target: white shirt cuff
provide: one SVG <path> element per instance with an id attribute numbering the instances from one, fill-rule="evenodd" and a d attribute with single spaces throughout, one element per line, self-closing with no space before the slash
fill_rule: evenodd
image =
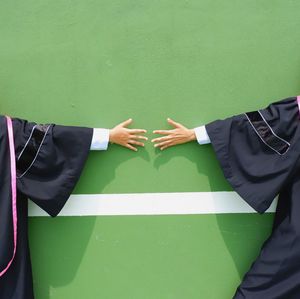
<path id="1" fill-rule="evenodd" d="M 201 144 L 206 144 L 211 143 L 210 139 L 207 133 L 205 126 L 204 125 L 199 127 L 194 128 L 194 129 L 198 143 Z"/>
<path id="2" fill-rule="evenodd" d="M 90 149 L 93 150 L 107 150 L 109 142 L 109 129 L 95 128 L 94 128 L 93 132 L 93 136 Z"/>

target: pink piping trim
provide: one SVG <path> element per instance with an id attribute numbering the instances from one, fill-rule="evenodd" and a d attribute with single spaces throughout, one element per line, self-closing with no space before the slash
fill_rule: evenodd
<path id="1" fill-rule="evenodd" d="M 299 117 L 300 115 L 300 96 L 297 96 L 297 100 L 299 112 Z"/>
<path id="2" fill-rule="evenodd" d="M 6 267 L 1 273 L 0 271 L 0 277 L 4 275 L 7 271 L 11 265 L 14 259 L 16 253 L 17 245 L 17 202 L 16 204 L 17 198 L 16 177 L 16 161 L 15 154 L 14 141 L 13 130 L 12 121 L 10 117 L 6 116 L 8 134 L 9 142 L 10 155 L 11 173 L 11 177 L 12 199 L 12 205 L 13 223 L 14 245 L 13 255 L 10 261 Z"/>

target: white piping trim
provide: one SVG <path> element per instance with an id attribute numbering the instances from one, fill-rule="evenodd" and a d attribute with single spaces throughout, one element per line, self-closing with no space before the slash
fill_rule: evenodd
<path id="1" fill-rule="evenodd" d="M 122 194 L 89 194 L 72 195 L 59 215 L 60 216 L 106 216 L 129 215 L 181 215 L 204 214 L 242 213 L 257 213 L 235 192 L 182 192 L 178 193 L 144 193 Z M 48 216 L 43 210 L 30 201 L 29 210 L 29 216 Z M 276 199 L 266 213 L 275 212 L 277 200 Z"/>
<path id="2" fill-rule="evenodd" d="M 18 176 L 17 175 L 17 179 L 20 179 L 21 178 L 28 172 L 35 162 L 38 156 L 40 151 L 45 139 L 50 127 L 52 126 L 50 124 L 47 128 L 47 129 L 44 135 L 40 145 L 36 154 L 32 162 L 28 168 L 24 171 L 22 175 Z"/>
<path id="3" fill-rule="evenodd" d="M 254 126 L 249 118 L 245 112 L 244 114 L 246 117 L 248 121 L 252 127 L 255 132 L 265 145 L 275 152 L 280 155 L 284 155 L 282 154 L 275 149 L 265 142 L 265 141 L 260 135 Z M 284 154 L 290 149 L 288 147 L 288 149 Z"/>
<path id="4" fill-rule="evenodd" d="M 27 146 L 32 137 L 34 131 L 37 126 L 38 125 L 34 125 L 34 126 L 31 131 L 31 133 L 23 148 L 18 157 L 17 160 L 19 160 Z"/>

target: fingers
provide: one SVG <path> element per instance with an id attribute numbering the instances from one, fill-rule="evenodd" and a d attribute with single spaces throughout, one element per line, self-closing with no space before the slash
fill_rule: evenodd
<path id="1" fill-rule="evenodd" d="M 170 144 L 173 138 L 171 137 L 172 133 L 174 133 L 174 130 L 154 130 L 153 132 L 154 134 L 167 135 L 167 136 L 155 138 L 150 141 L 157 143 L 153 146 L 157 148 L 160 148 L 162 151 L 166 146 L 170 146 Z"/>
<path id="2" fill-rule="evenodd" d="M 163 146 L 159 149 L 164 150 L 165 150 L 165 149 L 170 147 L 174 145 L 172 144 L 168 144 L 164 146 Z"/>
<path id="3" fill-rule="evenodd" d="M 178 129 L 184 129 L 185 127 L 181 124 L 169 118 L 167 120 L 169 124 L 173 126 L 176 129 L 170 130 L 154 130 L 153 133 L 156 134 L 164 135 L 168 135 L 172 133 Z"/>
<path id="4" fill-rule="evenodd" d="M 128 131 L 132 134 L 142 134 L 147 133 L 147 130 L 141 129 L 128 129 Z"/>
<path id="5" fill-rule="evenodd" d="M 134 151 L 137 151 L 137 148 L 134 146 L 139 146 L 143 147 L 145 146 L 143 142 L 138 141 L 134 139 L 129 139 L 122 144 L 120 145 L 124 145 L 123 146 Z M 143 137 L 145 136 L 141 136 L 139 137 Z M 137 135 L 136 137 L 138 137 Z"/>
<path id="6" fill-rule="evenodd" d="M 149 139 L 145 136 L 141 135 L 136 135 L 139 134 L 143 134 L 147 132 L 146 130 L 142 129 L 127 129 L 128 133 L 130 133 L 130 135 L 128 137 L 129 139 L 127 143 L 129 144 L 133 144 L 135 145 L 144 147 L 144 143 L 136 140 L 143 140 L 147 141 Z"/>
<path id="7" fill-rule="evenodd" d="M 169 140 L 167 141 L 161 142 L 154 145 L 154 147 L 162 149 L 167 146 L 170 146 L 172 142 L 173 141 Z"/>
<path id="8" fill-rule="evenodd" d="M 128 143 L 129 144 L 124 145 L 125 147 L 136 152 L 137 152 L 137 148 L 136 148 Z"/>
<path id="9" fill-rule="evenodd" d="M 166 137 L 162 137 L 156 138 L 151 140 L 151 142 L 160 142 L 164 141 L 171 140 L 171 136 L 164 136 Z"/>
<path id="10" fill-rule="evenodd" d="M 169 118 L 167 120 L 169 124 L 173 126 L 175 128 L 181 128 L 184 126 L 182 125 L 181 124 L 176 122 L 173 120 Z"/>
<path id="11" fill-rule="evenodd" d="M 128 143 L 130 144 L 134 144 L 135 145 L 144 147 L 144 143 L 136 141 L 137 140 L 129 140 Z"/>
<path id="12" fill-rule="evenodd" d="M 149 139 L 145 136 L 139 135 L 130 135 L 130 138 L 133 139 L 139 139 L 147 141 Z"/>
<path id="13" fill-rule="evenodd" d="M 154 130 L 153 133 L 155 134 L 166 135 L 170 134 L 172 130 Z"/>

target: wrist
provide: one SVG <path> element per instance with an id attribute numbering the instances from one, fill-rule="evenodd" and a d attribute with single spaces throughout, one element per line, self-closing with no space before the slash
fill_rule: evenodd
<path id="1" fill-rule="evenodd" d="M 196 136 L 195 131 L 194 129 L 189 129 L 189 141 L 195 141 L 196 140 Z"/>
<path id="2" fill-rule="evenodd" d="M 114 133 L 113 129 L 109 129 L 109 141 L 110 143 L 114 143 Z"/>

